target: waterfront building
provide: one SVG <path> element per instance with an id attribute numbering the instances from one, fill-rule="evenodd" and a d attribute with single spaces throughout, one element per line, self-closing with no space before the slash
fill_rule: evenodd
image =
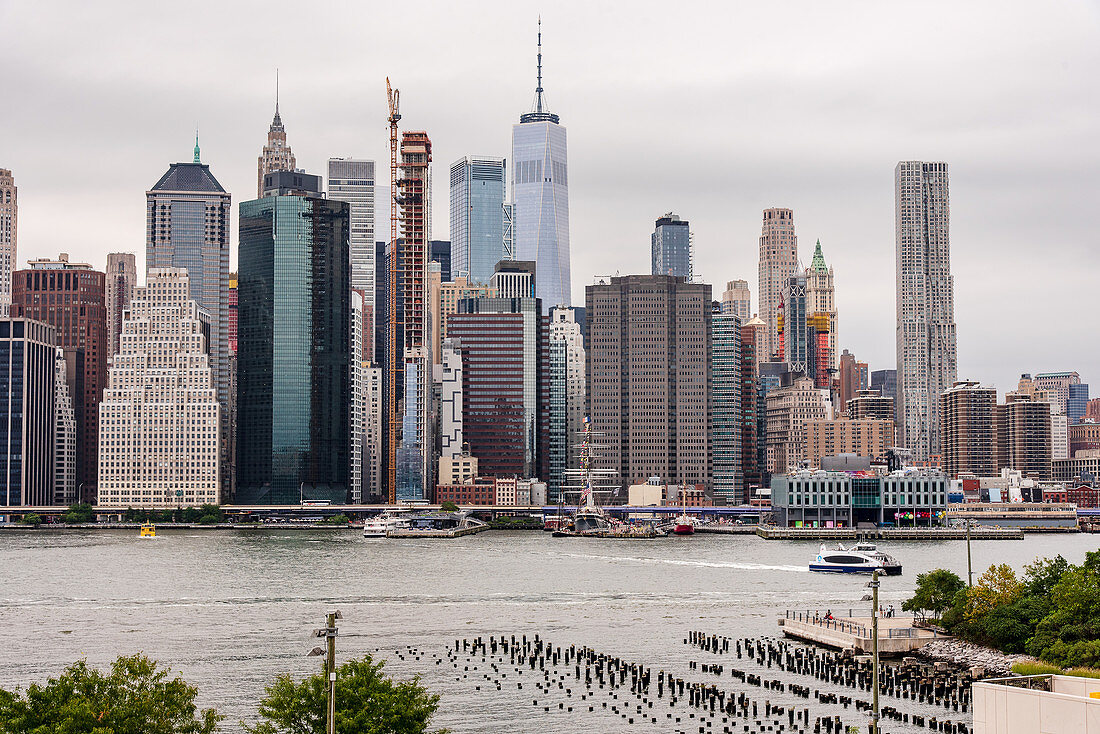
<path id="1" fill-rule="evenodd" d="M 478 458 L 467 453 L 460 452 L 452 455 L 444 455 L 439 458 L 439 484 L 446 485 L 468 484 L 473 482 L 479 475 Z M 437 498 L 436 503 L 441 501 Z"/>
<path id="2" fill-rule="evenodd" d="M 1100 448 L 1080 450 L 1074 453 L 1073 458 L 1052 461 L 1052 477 L 1053 481 L 1062 483 L 1082 481 L 1094 484 L 1100 484 Z"/>
<path id="3" fill-rule="evenodd" d="M 110 369 L 109 381 L 100 410 L 100 429 L 98 505 L 102 507 L 166 508 L 221 503 L 220 408 L 206 341 L 210 318 L 190 295 L 189 275 L 184 269 L 154 268 L 147 272 L 146 286 L 137 288 L 123 321 L 119 350 Z"/>
<path id="4" fill-rule="evenodd" d="M 894 424 L 892 420 L 870 419 L 840 419 L 838 420 L 813 420 L 805 422 L 806 448 L 806 459 L 810 467 L 821 467 L 824 458 L 844 454 L 852 454 L 885 462 L 887 449 L 893 445 L 894 433 Z"/>
<path id="5" fill-rule="evenodd" d="M 448 337 L 448 323 L 451 316 L 458 312 L 458 304 L 464 299 L 484 297 L 495 297 L 497 293 L 494 287 L 487 284 L 470 283 L 466 276 L 456 276 L 453 282 L 443 280 L 441 271 L 430 265 L 428 276 L 428 310 L 431 315 L 432 329 L 432 346 L 433 364 L 440 364 L 442 359 L 441 350 L 442 341 Z"/>
<path id="6" fill-rule="evenodd" d="M 586 312 L 588 320 L 587 361 L 588 410 L 594 432 L 600 435 L 601 455 L 596 458 L 597 468 L 616 470 L 623 488 L 658 476 L 667 484 L 711 486 L 713 476 L 709 424 L 711 392 L 711 286 L 672 276 L 632 275 L 602 279 L 586 288 Z"/>
<path id="7" fill-rule="evenodd" d="M 941 162 L 902 161 L 895 168 L 896 276 L 896 344 L 898 407 L 896 413 L 900 444 L 910 450 L 914 459 L 922 462 L 947 452 L 940 447 L 940 395 L 955 383 L 957 375 L 956 332 L 953 303 L 953 279 L 950 268 L 950 224 L 948 164 Z"/>
<path id="8" fill-rule="evenodd" d="M 576 309 L 558 306 L 551 309 L 549 325 L 548 398 L 547 428 L 548 432 L 548 473 L 547 480 L 549 496 L 553 502 L 558 502 L 566 470 L 580 468 L 576 449 L 585 414 L 586 384 L 586 354 L 580 325 L 576 318 Z"/>
<path id="9" fill-rule="evenodd" d="M 12 280 L 17 261 L 18 207 L 18 190 L 11 171 L 7 169 L 0 169 L 0 317 L 7 316 L 12 299 Z"/>
<path id="10" fill-rule="evenodd" d="M 57 347 L 54 351 L 54 413 L 53 454 L 53 504 L 61 506 L 71 506 L 77 502 L 76 466 L 76 447 L 77 435 L 75 411 L 72 395 L 70 390 L 64 349 Z"/>
<path id="11" fill-rule="evenodd" d="M 520 115 L 520 122 L 512 127 L 512 191 L 515 258 L 537 262 L 536 295 L 546 309 L 571 303 L 567 133 L 558 115 L 550 112 L 543 98 L 542 76 L 541 25 L 538 36 L 538 70 L 533 111 Z"/>
<path id="12" fill-rule="evenodd" d="M 994 425 L 994 407 L 997 402 L 997 389 L 981 386 L 979 382 L 961 381 L 942 393 L 939 402 L 941 444 L 943 448 L 942 466 L 948 477 L 955 478 L 963 472 L 980 476 L 991 476 L 997 473 L 996 431 Z"/>
<path id="13" fill-rule="evenodd" d="M 105 286 L 105 292 L 108 326 L 108 362 L 118 352 L 123 313 L 131 301 L 137 283 L 136 260 L 134 253 L 108 253 Z"/>
<path id="14" fill-rule="evenodd" d="M 723 293 L 721 308 L 722 313 L 730 313 L 739 317 L 744 325 L 753 315 L 751 308 L 751 295 L 749 285 L 746 280 L 727 281 L 727 288 Z"/>
<path id="15" fill-rule="evenodd" d="M 463 426 L 463 384 L 462 353 L 458 340 L 448 338 L 442 343 L 441 358 L 433 367 L 434 373 L 433 377 L 440 390 L 439 424 L 440 455 L 444 457 L 454 457 L 465 452 Z M 439 482 L 443 482 L 441 465 Z"/>
<path id="16" fill-rule="evenodd" d="M 692 240 L 688 220 L 682 220 L 677 214 L 669 212 L 655 221 L 655 232 L 651 236 L 651 274 L 683 277 L 690 282 L 693 277 L 693 253 Z"/>
<path id="17" fill-rule="evenodd" d="M 362 292 L 364 296 L 363 313 L 364 333 L 373 334 L 374 299 L 375 291 L 375 186 L 376 166 L 373 160 L 337 157 L 328 159 L 327 197 L 331 200 L 344 201 L 350 204 L 351 288 Z M 372 340 L 367 343 L 364 359 L 372 359 Z"/>
<path id="18" fill-rule="evenodd" d="M 267 140 L 258 159 L 257 176 L 257 198 L 261 198 L 264 194 L 264 178 L 267 174 L 278 171 L 296 171 L 296 161 L 291 148 L 287 142 L 286 132 L 281 119 L 277 94 L 276 100 L 275 113 L 267 135 Z"/>
<path id="19" fill-rule="evenodd" d="M 351 287 L 350 294 L 350 320 L 349 341 L 350 363 L 350 382 L 351 386 L 349 412 L 350 470 L 349 468 L 350 502 L 357 504 L 362 501 L 363 493 L 364 459 L 364 439 L 367 403 L 366 387 L 364 379 L 363 345 L 364 341 L 365 301 L 363 291 Z"/>
<path id="20" fill-rule="evenodd" d="M 757 329 L 763 326 L 763 322 L 755 317 L 741 327 L 741 365 L 740 406 L 739 417 L 741 425 L 741 469 L 743 492 L 737 503 L 748 504 L 752 497 L 752 489 L 761 487 L 760 464 L 759 460 L 758 403 L 759 382 L 756 350 L 758 342 L 757 337 Z"/>
<path id="21" fill-rule="evenodd" d="M 779 340 L 779 320 L 785 289 L 798 268 L 797 241 L 793 221 L 793 210 L 784 208 L 764 209 L 761 235 L 759 241 L 759 277 L 758 284 L 759 316 L 765 322 L 764 349 L 758 356 L 759 361 L 767 361 L 775 357 L 783 358 Z"/>
<path id="22" fill-rule="evenodd" d="M 1009 393 L 1004 404 L 995 406 L 995 425 L 998 469 L 1010 468 L 1022 472 L 1024 476 L 1041 481 L 1049 481 L 1051 474 L 1051 428 L 1050 405 L 1045 402 L 1032 400 L 1029 396 Z"/>
<path id="23" fill-rule="evenodd" d="M 813 345 L 817 355 L 816 368 L 818 387 L 828 387 L 831 374 L 836 367 L 838 351 L 838 315 L 835 302 L 833 268 L 826 265 L 823 255 L 820 239 L 818 239 L 810 267 L 806 271 L 806 288 L 807 312 L 825 321 L 816 332 L 818 344 Z"/>
<path id="24" fill-rule="evenodd" d="M 43 321 L 19 317 L 0 317 L 0 507 L 53 505 L 55 498 L 55 349 L 56 329 Z"/>
<path id="25" fill-rule="evenodd" d="M 465 275 L 470 283 L 487 284 L 492 276 L 497 262 L 515 257 L 505 248 L 505 197 L 507 164 L 504 158 L 481 156 L 465 156 L 451 164 L 450 172 L 450 212 L 451 266 L 456 275 Z"/>
<path id="26" fill-rule="evenodd" d="M 871 372 L 870 385 L 870 389 L 879 391 L 880 395 L 895 401 L 897 400 L 897 371 L 892 369 L 886 370 L 876 370 Z"/>
<path id="27" fill-rule="evenodd" d="M 867 363 L 857 361 L 855 356 L 845 349 L 839 358 L 838 381 L 838 411 L 842 413 L 846 412 L 849 401 L 862 391 L 868 390 L 870 373 Z M 890 419 L 893 420 L 893 408 L 890 412 Z"/>
<path id="28" fill-rule="evenodd" d="M 735 314 L 713 313 L 711 321 L 712 332 L 710 441 L 712 453 L 713 492 L 715 499 L 731 505 L 741 504 L 744 493 L 744 478 L 742 472 L 742 456 L 741 388 L 742 378 L 741 345 L 741 320 Z"/>
<path id="29" fill-rule="evenodd" d="M 535 276 L 536 264 L 531 261 L 522 261 L 509 260 L 498 262 L 495 267 L 495 271 L 490 280 L 490 286 L 499 298 L 526 298 L 535 297 L 535 290 L 536 280 Z"/>
<path id="30" fill-rule="evenodd" d="M 549 396 L 546 365 L 549 351 L 547 318 L 542 315 L 541 304 L 537 298 L 497 298 L 470 299 L 460 302 L 460 312 L 452 316 L 448 328 L 449 337 L 456 340 L 461 348 L 463 379 L 463 437 L 471 455 L 478 457 L 481 475 L 497 477 L 543 477 L 547 475 L 548 446 L 547 415 Z"/>
<path id="31" fill-rule="evenodd" d="M 99 408 L 107 378 L 107 320 L 105 302 L 105 274 L 84 263 L 71 263 L 67 254 L 61 253 L 57 260 L 42 259 L 30 260 L 28 269 L 15 272 L 13 284 L 12 316 L 44 321 L 55 327 L 56 345 L 64 348 L 69 365 L 68 377 L 76 411 L 77 441 L 76 479 L 80 501 L 94 502 L 96 482 L 98 478 Z"/>
<path id="32" fill-rule="evenodd" d="M 237 471 L 237 502 L 245 504 L 296 504 L 305 499 L 347 502 L 350 492 L 350 343 L 349 204 L 322 198 L 319 187 L 302 195 L 288 194 L 293 186 L 317 186 L 316 176 L 288 182 L 268 173 L 264 198 L 240 203 Z"/>
<path id="33" fill-rule="evenodd" d="M 939 472 L 910 471 L 884 476 L 867 476 L 862 472 L 831 472 L 803 470 L 773 477 L 771 483 L 772 511 L 777 525 L 788 527 L 855 527 L 860 523 L 930 526 L 943 524 L 947 508 L 948 477 Z"/>
<path id="34" fill-rule="evenodd" d="M 780 386 L 769 391 L 766 396 L 766 449 L 767 471 L 774 475 L 797 469 L 806 459 L 806 436 L 805 427 L 808 422 L 828 419 L 826 403 L 821 390 L 815 387 L 813 380 L 796 372 L 788 372 L 783 376 Z"/>

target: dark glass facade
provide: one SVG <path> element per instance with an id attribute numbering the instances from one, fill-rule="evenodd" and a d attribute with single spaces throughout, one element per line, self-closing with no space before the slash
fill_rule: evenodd
<path id="1" fill-rule="evenodd" d="M 296 504 L 303 500 L 348 501 L 350 494 L 350 443 L 351 361 L 349 336 L 350 312 L 350 207 L 348 203 L 301 196 L 277 196 L 241 203 L 238 289 L 237 430 L 237 503 Z"/>
<path id="2" fill-rule="evenodd" d="M 0 319 L 0 506 L 39 505 L 52 505 L 53 493 L 54 394 L 55 330 L 43 322 L 20 319 Z"/>

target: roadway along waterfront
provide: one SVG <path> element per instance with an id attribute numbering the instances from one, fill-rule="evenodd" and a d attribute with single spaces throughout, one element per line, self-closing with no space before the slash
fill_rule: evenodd
<path id="1" fill-rule="evenodd" d="M 767 541 L 752 535 L 703 535 L 632 541 L 551 538 L 548 533 L 495 531 L 453 540 L 364 540 L 358 533 L 271 529 L 245 533 L 216 533 L 160 527 L 156 539 L 141 539 L 134 530 L 43 532 L 15 529 L 0 534 L 0 564 L 5 570 L 0 607 L 0 686 L 10 687 L 44 679 L 80 657 L 102 666 L 119 654 L 140 651 L 175 668 L 200 689 L 201 705 L 216 705 L 227 717 L 223 729 L 237 732 L 239 719 L 251 720 L 264 685 L 279 671 L 299 676 L 315 671 L 310 633 L 330 609 L 341 609 L 339 659 L 379 648 L 391 674 L 421 674 L 427 686 L 444 695 L 436 723 L 458 733 L 519 731 L 611 733 L 627 729 L 626 720 L 599 704 L 620 705 L 602 691 L 591 714 L 586 706 L 558 710 L 565 693 L 532 692 L 534 678 L 519 691 L 511 674 L 498 692 L 479 658 L 454 667 L 445 657 L 457 639 L 536 634 L 557 646 L 579 645 L 682 678 L 718 685 L 760 701 L 811 709 L 811 717 L 839 715 L 846 724 L 866 722 L 857 710 L 747 685 L 730 678 L 730 667 L 849 697 L 862 693 L 735 659 L 714 660 L 683 641 L 692 630 L 732 637 L 778 636 L 777 618 L 788 609 L 858 609 L 867 578 L 811 574 L 805 569 L 820 545 L 815 541 Z M 904 564 L 904 575 L 883 580 L 882 601 L 900 608 L 920 572 L 945 565 L 966 578 L 965 541 L 905 542 L 879 543 Z M 1100 535 L 1028 535 L 1025 540 L 974 542 L 975 573 L 992 563 L 1008 562 L 1018 569 L 1038 556 L 1061 554 L 1075 564 L 1100 544 Z M 678 704 L 685 723 L 634 723 L 632 731 L 699 731 Z M 966 722 L 969 716 L 908 702 L 912 711 Z M 690 666 L 691 660 L 725 664 L 724 678 Z M 921 729 L 887 721 L 886 732 L 915 732 Z"/>

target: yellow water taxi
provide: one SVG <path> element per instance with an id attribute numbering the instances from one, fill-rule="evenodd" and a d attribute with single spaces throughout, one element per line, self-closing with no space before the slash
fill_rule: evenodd
<path id="1" fill-rule="evenodd" d="M 141 526 L 140 533 L 140 537 L 156 537 L 156 532 L 155 525 L 151 523 L 146 523 Z"/>

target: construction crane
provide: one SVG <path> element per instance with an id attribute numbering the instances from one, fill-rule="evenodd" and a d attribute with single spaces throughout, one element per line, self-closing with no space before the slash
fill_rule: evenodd
<path id="1" fill-rule="evenodd" d="M 385 408 L 387 412 L 386 440 L 386 467 L 388 504 L 396 504 L 397 386 L 398 373 L 397 338 L 398 323 L 397 314 L 398 222 L 398 208 L 399 194 L 397 186 L 398 124 L 401 118 L 399 110 L 399 90 L 392 89 L 388 76 L 386 80 L 389 115 L 388 119 L 390 135 L 390 181 L 391 209 L 390 213 L 391 233 L 390 243 L 391 251 L 387 268 L 388 287 L 387 292 L 388 312 L 386 362 L 386 383 Z"/>

